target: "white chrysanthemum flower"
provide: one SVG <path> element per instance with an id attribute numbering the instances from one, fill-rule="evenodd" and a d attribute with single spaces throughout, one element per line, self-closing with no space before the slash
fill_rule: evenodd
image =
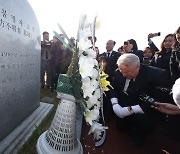
<path id="1" fill-rule="evenodd" d="M 90 76 L 92 76 L 93 72 L 94 63 L 93 65 L 93 63 L 89 63 L 87 60 L 86 56 L 84 56 L 82 55 L 79 59 L 79 68 L 82 79 L 83 78 Z"/>
<path id="2" fill-rule="evenodd" d="M 94 133 L 93 134 L 94 138 L 97 140 L 101 138 L 101 135 L 103 131 L 106 131 L 104 130 L 109 128 L 107 127 L 101 126 L 103 125 L 96 122 L 93 122 L 93 123 L 88 134 Z"/>
<path id="3" fill-rule="evenodd" d="M 88 109 L 89 109 L 94 106 L 100 106 L 97 104 L 99 104 L 98 100 L 98 96 L 94 95 L 89 95 L 89 99 L 87 101 L 87 105 Z"/>
<path id="4" fill-rule="evenodd" d="M 101 92 L 100 88 L 96 88 L 95 92 L 94 93 L 95 96 L 97 96 L 98 100 L 101 96 Z"/>
<path id="5" fill-rule="evenodd" d="M 90 57 L 95 59 L 96 57 L 96 52 L 92 49 L 91 48 L 86 50 L 85 51 L 86 55 L 87 53 L 87 57 Z M 92 43 L 91 46 L 92 48 Z"/>
<path id="6" fill-rule="evenodd" d="M 98 80 L 100 76 L 100 74 L 98 70 L 94 68 L 93 71 L 93 78 Z"/>
<path id="7" fill-rule="evenodd" d="M 91 79 L 90 82 L 91 86 L 95 87 L 93 88 L 96 89 L 99 87 L 99 82 L 100 81 L 96 80 L 96 77 L 95 79 Z M 94 76 L 93 75 L 93 77 L 94 77 Z"/>
<path id="8" fill-rule="evenodd" d="M 83 52 L 88 50 L 92 45 L 90 40 L 86 40 L 86 38 L 81 38 L 79 42 L 78 41 L 79 50 L 79 54 L 80 56 Z"/>
<path id="9" fill-rule="evenodd" d="M 98 61 L 96 60 L 94 60 L 94 65 L 98 67 L 99 67 Z"/>
<path id="10" fill-rule="evenodd" d="M 86 110 L 85 116 L 86 118 L 86 122 L 90 124 L 91 126 L 93 123 L 93 121 L 98 119 L 99 117 L 99 109 L 97 108 L 92 109 L 94 110 Z"/>
<path id="11" fill-rule="evenodd" d="M 87 57 L 87 62 L 93 64 L 94 65 L 93 68 L 96 66 L 96 62 L 97 60 L 90 57 L 85 56 Z"/>
<path id="12" fill-rule="evenodd" d="M 93 93 L 94 90 L 95 92 L 95 88 L 92 86 L 91 85 L 90 78 L 89 80 L 85 80 L 83 79 L 82 89 L 84 94 L 84 98 L 89 97 L 91 97 Z M 85 78 L 86 79 L 89 77 Z"/>

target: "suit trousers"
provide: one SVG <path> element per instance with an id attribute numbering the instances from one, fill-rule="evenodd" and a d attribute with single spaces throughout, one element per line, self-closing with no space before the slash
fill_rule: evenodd
<path id="1" fill-rule="evenodd" d="M 51 74 L 50 62 L 48 61 L 43 61 L 42 59 L 41 64 L 41 86 L 44 86 L 45 84 L 45 78 L 44 77 L 46 72 L 47 77 L 46 80 L 46 85 L 49 86 L 51 85 L 51 76 L 50 72 Z"/>
<path id="2" fill-rule="evenodd" d="M 134 135 L 140 136 L 143 137 L 154 130 L 156 122 L 155 121 L 153 117 L 149 115 L 145 114 L 135 114 L 131 115 L 127 117 L 122 118 L 116 117 L 117 118 L 116 123 L 117 128 L 121 131 L 126 131 L 126 132 L 128 131 L 132 133 Z"/>

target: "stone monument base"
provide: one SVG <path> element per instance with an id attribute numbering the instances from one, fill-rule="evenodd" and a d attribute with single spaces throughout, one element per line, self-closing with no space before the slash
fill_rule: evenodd
<path id="1" fill-rule="evenodd" d="M 0 142 L 0 153 L 10 154 L 14 154 L 17 153 L 17 152 L 29 138 L 37 127 L 38 126 L 39 126 L 42 121 L 48 114 L 52 109 L 54 105 L 40 102 L 40 106 L 30 115 L 19 125 L 6 137 Z"/>

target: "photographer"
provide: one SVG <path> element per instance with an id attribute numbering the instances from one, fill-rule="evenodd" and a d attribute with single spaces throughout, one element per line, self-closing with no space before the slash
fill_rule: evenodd
<path id="1" fill-rule="evenodd" d="M 41 41 L 41 88 L 44 88 L 45 84 L 45 77 L 44 79 L 45 74 L 45 72 L 47 76 L 46 81 L 47 88 L 49 88 L 51 84 L 50 71 L 51 71 L 50 68 L 50 61 L 52 57 L 51 52 L 50 54 L 51 42 L 49 40 L 49 33 L 45 31 L 44 33 L 43 31 L 43 41 Z"/>
<path id="2" fill-rule="evenodd" d="M 156 103 L 156 107 L 153 107 L 163 113 L 167 114 L 168 115 L 168 119 L 167 124 L 164 130 L 164 134 L 168 136 L 171 139 L 176 140 L 180 140 L 180 131 L 179 133 L 180 127 L 180 96 L 180 77 L 175 83 L 173 86 L 172 90 L 173 94 L 174 104 L 166 103 Z"/>
<path id="3" fill-rule="evenodd" d="M 130 39 L 130 40 L 124 42 L 124 46 L 123 47 L 126 53 L 132 53 L 138 56 L 139 58 L 141 63 L 143 63 L 143 61 L 144 55 L 142 50 L 138 50 L 138 47 L 136 41 L 134 39 Z"/>
<path id="4" fill-rule="evenodd" d="M 117 62 L 118 68 L 114 74 L 113 85 L 112 85 L 114 89 L 111 92 L 111 101 L 113 108 L 114 113 L 117 115 L 117 127 L 121 130 L 125 130 L 132 129 L 133 133 L 132 140 L 135 145 L 142 145 L 144 137 L 150 132 L 152 131 L 155 125 L 157 117 L 157 111 L 152 108 L 150 103 L 142 101 L 139 96 L 143 93 L 147 94 L 150 96 L 152 95 L 155 88 L 155 86 L 161 86 L 163 87 L 168 86 L 167 76 L 166 71 L 161 69 L 141 64 L 140 63 L 139 57 L 134 54 L 129 53 L 121 55 Z"/>
<path id="5" fill-rule="evenodd" d="M 180 77 L 180 27 L 176 30 L 175 34 L 176 36 L 176 40 L 177 40 L 174 45 L 173 48 L 172 54 L 170 60 L 170 68 L 172 80 L 174 81 Z"/>
<path id="6" fill-rule="evenodd" d="M 170 59 L 172 51 L 173 43 L 174 45 L 175 39 L 174 34 L 170 34 L 166 35 L 162 43 L 161 44 L 161 48 L 159 51 L 157 48 L 151 40 L 152 37 L 155 37 L 151 34 L 149 34 L 148 37 L 149 45 L 151 50 L 155 52 L 155 53 L 151 61 L 150 66 L 154 66 L 159 68 L 167 70 L 168 74 L 168 78 L 170 83 L 171 81 L 171 86 L 173 85 L 173 81 L 171 79 L 170 69 L 169 62 L 170 64 Z"/>
<path id="7" fill-rule="evenodd" d="M 156 103 L 157 106 L 154 108 L 163 113 L 164 113 L 172 115 L 180 114 L 180 77 L 179 80 L 178 78 L 173 86 L 172 90 L 174 102 L 177 104 L 175 105 L 167 103 Z"/>
<path id="8" fill-rule="evenodd" d="M 148 34 L 148 44 L 150 47 L 151 51 L 155 53 L 155 52 L 159 51 L 159 50 L 151 39 L 152 38 L 158 36 L 160 36 L 160 32 L 158 33 L 152 33 Z"/>
<path id="9" fill-rule="evenodd" d="M 150 48 L 151 47 L 146 47 L 143 51 L 144 55 L 143 62 L 143 64 L 148 65 L 149 65 L 151 61 L 154 54 Z"/>
<path id="10" fill-rule="evenodd" d="M 52 93 L 55 89 L 56 90 L 57 83 L 59 75 L 60 74 L 61 74 L 64 67 L 63 59 L 64 47 L 62 42 L 55 36 L 53 36 L 53 42 L 50 53 L 51 51 L 52 57 L 50 62 L 51 70 L 51 91 Z"/>

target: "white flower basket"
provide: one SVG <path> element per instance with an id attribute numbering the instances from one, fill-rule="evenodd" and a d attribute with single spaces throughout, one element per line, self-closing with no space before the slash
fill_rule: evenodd
<path id="1" fill-rule="evenodd" d="M 60 93 L 58 93 L 58 97 L 61 97 L 61 100 L 56 111 L 56 113 L 49 129 L 40 136 L 37 143 L 37 148 L 38 154 L 82 154 L 83 152 L 81 144 L 77 138 L 76 137 L 76 125 L 75 127 L 76 121 L 76 107 L 75 98 L 71 95 L 64 94 Z"/>

